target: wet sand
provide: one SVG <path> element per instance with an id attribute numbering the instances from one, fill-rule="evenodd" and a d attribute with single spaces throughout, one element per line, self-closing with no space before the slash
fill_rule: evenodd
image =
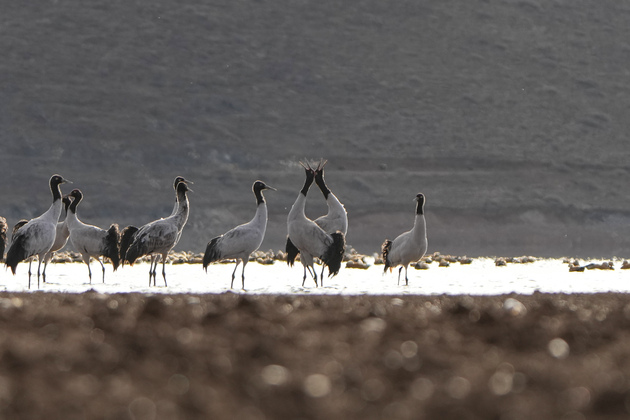
<path id="1" fill-rule="evenodd" d="M 169 419 L 213 418 L 240 419 L 585 419 L 606 419 L 628 417 L 630 402 L 630 297 L 624 294 L 547 294 L 492 296 L 319 296 L 214 294 L 192 295 L 100 294 L 92 291 L 80 294 L 44 293 L 0 293 L 0 417 L 16 419 L 38 418 Z"/>

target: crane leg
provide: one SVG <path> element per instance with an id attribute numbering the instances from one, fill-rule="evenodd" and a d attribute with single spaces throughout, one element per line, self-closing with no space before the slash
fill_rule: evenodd
<path id="1" fill-rule="evenodd" d="M 29 258 L 29 262 L 28 277 L 29 278 L 28 287 L 30 290 L 31 277 L 32 273 L 31 270 L 32 258 Z"/>
<path id="2" fill-rule="evenodd" d="M 245 290 L 244 281 L 245 283 L 245 275 L 244 275 L 246 264 L 247 266 L 248 261 L 247 259 L 243 259 L 242 276 L 241 274 L 242 280 L 242 290 Z"/>
<path id="3" fill-rule="evenodd" d="M 100 258 L 97 258 L 97 260 L 100 264 L 102 268 L 102 281 L 104 284 L 105 274 L 105 268 L 103 263 Z"/>
<path id="4" fill-rule="evenodd" d="M 40 287 L 40 271 L 42 260 L 42 258 L 38 258 L 38 269 L 37 273 L 38 279 L 38 290 Z"/>
<path id="5" fill-rule="evenodd" d="M 232 274 L 231 286 L 231 290 L 233 287 L 233 283 L 235 278 L 235 274 L 238 266 L 240 262 L 240 260 L 238 259 L 236 259 L 236 265 Z"/>
<path id="6" fill-rule="evenodd" d="M 166 258 L 163 258 L 162 264 L 163 262 L 163 268 L 162 272 L 164 281 L 164 286 L 167 287 L 166 275 L 165 270 Z"/>
<path id="7" fill-rule="evenodd" d="M 43 279 L 43 282 L 46 283 L 46 271 L 48 263 L 52 260 L 53 254 L 51 253 L 47 253 L 44 258 L 44 267 L 42 275 Z"/>
<path id="8" fill-rule="evenodd" d="M 149 288 L 151 285 L 151 281 L 153 277 L 153 283 L 155 286 L 155 280 L 157 261 L 157 256 L 155 255 L 151 255 L 150 265 L 149 274 Z"/>

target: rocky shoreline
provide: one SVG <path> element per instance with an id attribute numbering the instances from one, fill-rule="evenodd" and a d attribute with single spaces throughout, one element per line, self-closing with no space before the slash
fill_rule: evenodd
<path id="1" fill-rule="evenodd" d="M 419 270 L 429 269 L 432 264 L 441 267 L 448 267 L 452 264 L 458 264 L 467 265 L 472 263 L 475 258 L 465 256 L 444 255 L 439 252 L 435 252 L 430 255 L 426 255 L 416 263 L 409 266 Z M 600 262 L 594 262 L 587 260 L 582 264 L 578 259 L 565 257 L 561 259 L 562 263 L 567 264 L 569 271 L 582 271 L 595 269 L 606 270 L 615 270 L 615 260 L 618 260 L 619 269 L 630 269 L 630 262 L 616 258 L 605 259 Z M 345 268 L 364 269 L 370 268 L 371 264 L 382 265 L 383 261 L 379 254 L 375 252 L 371 256 L 359 253 L 352 247 L 344 256 Z M 278 262 L 286 262 L 286 253 L 281 250 L 275 251 L 271 250 L 265 251 L 258 250 L 251 254 L 249 261 L 265 265 L 269 265 Z M 174 251 L 169 254 L 168 264 L 202 264 L 203 253 L 188 251 Z M 508 264 L 526 264 L 536 262 L 539 258 L 532 256 L 520 256 L 518 257 L 493 257 L 497 266 L 504 266 Z M 53 256 L 52 263 L 83 263 L 81 254 L 74 251 L 60 251 Z M 150 262 L 150 256 L 143 256 L 137 260 L 146 263 Z M 232 264 L 234 260 L 224 260 L 219 263 Z M 109 262 L 105 259 L 105 263 Z M 297 260 L 299 261 L 299 254 Z"/>

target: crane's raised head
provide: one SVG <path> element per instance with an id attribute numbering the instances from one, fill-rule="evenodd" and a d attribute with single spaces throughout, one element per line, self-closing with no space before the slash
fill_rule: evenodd
<path id="1" fill-rule="evenodd" d="M 76 200 L 76 199 L 80 199 L 79 200 L 83 197 L 82 192 L 78 189 L 73 189 L 69 195 L 71 197 Z"/>
<path id="2" fill-rule="evenodd" d="M 179 183 L 184 182 L 188 183 L 193 184 L 193 182 L 185 179 L 185 178 L 181 176 L 177 176 L 174 181 L 174 189 L 177 190 L 177 187 Z"/>
<path id="3" fill-rule="evenodd" d="M 252 189 L 255 194 L 257 191 L 261 191 L 269 189 L 272 190 L 276 191 L 276 189 L 265 184 L 263 181 L 258 180 L 254 182 Z"/>
<path id="4" fill-rule="evenodd" d="M 315 177 L 315 172 L 312 168 L 308 161 L 305 165 L 302 161 L 300 164 L 305 170 L 306 174 L 306 178 L 305 183 L 301 191 L 301 192 L 305 197 Z"/>
<path id="5" fill-rule="evenodd" d="M 320 159 L 320 160 L 316 169 L 315 168 L 315 172 L 323 172 L 324 166 L 326 165 L 327 161 L 326 159 Z"/>
<path id="6" fill-rule="evenodd" d="M 300 161 L 300 165 L 305 169 L 307 179 L 313 179 L 315 175 L 315 171 L 307 160 L 306 163 L 304 163 Z"/>
<path id="7" fill-rule="evenodd" d="M 176 187 L 177 192 L 180 193 L 184 193 L 192 190 L 188 187 L 187 182 L 183 181 L 179 183 L 178 183 Z"/>
<path id="8" fill-rule="evenodd" d="M 57 186 L 63 183 L 66 183 L 71 182 L 65 179 L 61 176 L 57 174 L 54 174 L 50 179 L 50 185 L 53 186 Z"/>
<path id="9" fill-rule="evenodd" d="M 71 213 L 76 213 L 78 204 L 81 202 L 83 196 L 82 192 L 78 189 L 73 189 L 68 196 L 72 198 L 72 202 L 68 209 Z"/>

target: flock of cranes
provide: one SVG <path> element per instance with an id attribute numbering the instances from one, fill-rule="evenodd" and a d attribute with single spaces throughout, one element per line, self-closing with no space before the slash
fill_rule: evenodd
<path id="1" fill-rule="evenodd" d="M 156 220 L 139 227 L 129 226 L 120 231 L 117 224 L 112 224 L 107 230 L 82 222 L 77 215 L 77 209 L 84 196 L 79 189 L 73 189 L 69 194 L 62 196 L 60 185 L 69 181 L 58 175 L 53 175 L 49 182 L 53 200 L 48 210 L 39 217 L 18 222 L 13 229 L 5 263 L 15 276 L 18 263 L 27 260 L 29 264 L 29 289 L 31 280 L 31 264 L 36 256 L 38 260 L 37 278 L 39 287 L 41 278 L 46 282 L 46 267 L 54 253 L 70 242 L 87 266 L 90 282 L 92 278 L 90 259 L 96 259 L 101 265 L 103 283 L 105 279 L 105 268 L 100 257 L 106 257 L 112 262 L 113 270 L 126 263 L 133 265 L 138 258 L 150 255 L 149 282 L 155 286 L 157 265 L 162 261 L 162 276 L 166 287 L 166 263 L 168 254 L 179 241 L 189 216 L 189 204 L 187 193 L 192 182 L 178 175 L 173 183 L 176 199 L 172 213 L 167 217 Z M 339 272 L 345 251 L 345 238 L 348 227 L 347 213 L 343 205 L 328 187 L 324 179 L 325 160 L 321 160 L 316 167 L 300 162 L 305 171 L 305 181 L 287 217 L 287 263 L 292 267 L 299 255 L 304 270 L 302 286 L 309 274 L 317 286 L 323 285 L 324 271 L 328 266 L 328 277 L 334 276 Z M 204 271 L 211 263 L 233 258 L 236 263 L 232 276 L 231 287 L 234 283 L 238 266 L 242 263 L 241 282 L 245 289 L 245 268 L 251 254 L 261 246 L 265 234 L 268 216 L 263 190 L 276 190 L 258 179 L 251 187 L 256 199 L 256 211 L 252 219 L 209 241 L 203 257 Z M 426 223 L 424 216 L 425 195 L 419 193 L 416 197 L 416 208 L 413 228 L 392 240 L 386 239 L 381 248 L 386 270 L 399 266 L 398 283 L 404 267 L 406 284 L 408 284 L 407 270 L 408 265 L 421 259 L 427 251 Z M 329 208 L 327 214 L 314 220 L 309 219 L 305 214 L 306 196 L 313 182 L 320 188 Z M 8 227 L 5 219 L 0 216 L 0 258 L 4 256 Z M 316 259 L 321 262 L 320 283 L 314 264 Z M 42 261 L 44 266 L 40 276 Z"/>

